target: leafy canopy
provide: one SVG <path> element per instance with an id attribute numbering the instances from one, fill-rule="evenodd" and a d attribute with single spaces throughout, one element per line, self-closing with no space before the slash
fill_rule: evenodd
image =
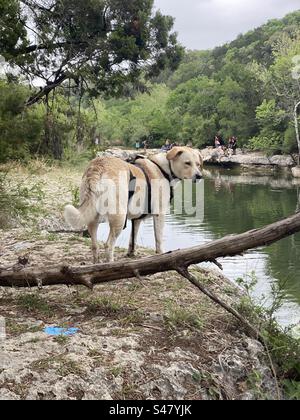
<path id="1" fill-rule="evenodd" d="M 179 63 L 182 53 L 182 49 L 177 42 L 176 34 L 172 33 L 173 18 L 163 15 L 158 11 L 153 14 L 153 0 L 0 0 L 0 41 L 1 53 L 10 65 L 16 66 L 30 81 L 39 81 L 42 90 L 29 99 L 29 106 L 34 103 L 67 80 L 95 95 L 106 93 L 116 95 L 120 95 L 126 82 L 135 82 L 141 73 L 148 77 L 156 75 L 167 66 L 174 69 Z"/>

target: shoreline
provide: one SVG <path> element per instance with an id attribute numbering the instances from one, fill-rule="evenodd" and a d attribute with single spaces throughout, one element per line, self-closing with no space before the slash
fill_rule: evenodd
<path id="1" fill-rule="evenodd" d="M 214 147 L 207 147 L 209 148 L 199 149 L 203 156 L 204 164 L 208 166 L 225 167 L 252 167 L 257 169 L 262 168 L 276 168 L 286 170 L 292 170 L 292 168 L 296 166 L 296 158 L 289 155 L 277 155 L 269 156 L 261 152 L 244 152 L 240 149 L 238 149 L 237 154 L 229 157 L 219 152 Z M 138 155 L 150 156 L 159 152 L 159 149 L 136 150 L 117 147 L 112 147 L 102 152 L 98 152 L 97 156 L 111 156 L 118 157 L 124 160 L 130 159 Z"/>
<path id="2" fill-rule="evenodd" d="M 200 150 L 204 158 L 204 162 L 207 164 L 213 164 L 219 166 L 227 166 L 270 167 L 275 167 L 283 169 L 291 169 L 296 166 L 296 160 L 292 156 L 288 155 L 275 155 L 269 156 L 261 152 L 244 152 L 238 148 L 236 155 L 226 156 L 221 153 L 217 150 L 213 148 L 207 148 Z"/>

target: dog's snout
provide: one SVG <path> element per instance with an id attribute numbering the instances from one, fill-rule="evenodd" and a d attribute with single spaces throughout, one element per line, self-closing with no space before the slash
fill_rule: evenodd
<path id="1" fill-rule="evenodd" d="M 200 181 L 200 179 L 201 181 L 203 177 L 201 173 L 197 173 L 193 178 L 193 182 L 196 183 Z"/>

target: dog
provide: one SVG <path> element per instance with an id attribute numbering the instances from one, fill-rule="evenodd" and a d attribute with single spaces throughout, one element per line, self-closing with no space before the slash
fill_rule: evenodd
<path id="1" fill-rule="evenodd" d="M 114 157 L 98 157 L 91 162 L 83 176 L 80 192 L 80 205 L 79 210 L 69 204 L 65 209 L 64 213 L 65 221 L 75 229 L 80 229 L 87 225 L 92 241 L 92 248 L 94 265 L 99 262 L 99 250 L 97 237 L 98 227 L 101 222 L 108 221 L 110 228 L 110 233 L 106 245 L 106 258 L 108 262 L 114 261 L 114 251 L 116 242 L 122 231 L 126 227 L 128 219 L 132 221 L 132 229 L 128 252 L 128 257 L 133 257 L 135 253 L 138 232 L 142 221 L 148 217 L 153 217 L 157 255 L 163 253 L 163 233 L 166 212 L 172 196 L 172 183 L 179 180 L 190 180 L 196 182 L 202 179 L 203 160 L 200 152 L 188 147 L 174 147 L 170 152 L 154 155 L 148 158 L 137 158 L 133 164 Z"/>

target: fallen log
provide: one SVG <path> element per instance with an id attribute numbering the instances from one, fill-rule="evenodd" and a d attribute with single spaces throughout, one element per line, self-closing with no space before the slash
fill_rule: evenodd
<path id="1" fill-rule="evenodd" d="M 227 236 L 221 239 L 203 245 L 175 251 L 160 255 L 152 256 L 136 260 L 123 260 L 112 263 L 99 264 L 88 266 L 72 267 L 61 265 L 47 267 L 27 268 L 17 272 L 5 271 L 0 272 L 0 287 L 33 287 L 41 285 L 46 286 L 65 284 L 68 285 L 84 285 L 90 288 L 97 284 L 136 277 L 138 272 L 140 276 L 145 276 L 185 268 L 185 269 L 194 264 L 198 264 L 202 262 L 216 262 L 218 258 L 243 254 L 245 251 L 268 245 L 300 231 L 300 213 L 262 228 L 254 230 L 241 234 Z"/>
<path id="2" fill-rule="evenodd" d="M 59 229 L 61 230 L 56 230 L 48 231 L 49 234 L 63 234 L 78 235 L 82 235 L 84 237 L 89 237 L 89 233 L 88 230 L 73 230 Z"/>
<path id="3" fill-rule="evenodd" d="M 39 268 L 25 268 L 20 271 L 0 271 L 0 287 L 39 287 L 57 285 L 83 285 L 91 289 L 98 284 L 130 278 L 146 276 L 169 271 L 176 271 L 184 277 L 217 304 L 237 318 L 247 329 L 251 336 L 257 338 L 264 344 L 264 339 L 258 330 L 254 327 L 240 314 L 207 289 L 193 276 L 189 273 L 188 268 L 192 265 L 210 261 L 218 265 L 217 259 L 221 257 L 239 255 L 248 250 L 269 245 L 300 231 L 300 212 L 292 216 L 262 228 L 235 235 L 231 235 L 204 245 L 194 247 L 131 261 L 127 260 L 112 263 L 100 264 L 89 266 L 73 267 L 62 265 Z"/>

